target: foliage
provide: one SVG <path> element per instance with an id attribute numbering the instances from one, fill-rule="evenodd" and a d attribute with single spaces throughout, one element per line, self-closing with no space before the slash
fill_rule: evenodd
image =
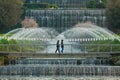
<path id="1" fill-rule="evenodd" d="M 38 26 L 37 22 L 33 19 L 24 19 L 22 22 L 22 27 L 27 28 L 38 27 Z"/>
<path id="2" fill-rule="evenodd" d="M 17 41 L 12 39 L 13 40 L 1 39 L 0 42 L 0 44 L 17 44 Z"/>
<path id="3" fill-rule="evenodd" d="M 0 34 L 0 37 L 4 35 L 5 34 Z"/>
<path id="4" fill-rule="evenodd" d="M 29 0 L 24 0 L 25 3 L 29 3 L 31 1 Z"/>
<path id="5" fill-rule="evenodd" d="M 30 40 L 30 44 L 25 44 L 29 42 L 29 41 L 24 41 L 26 42 L 22 41 L 25 43 L 20 44 L 22 43 L 18 43 L 20 42 L 15 40 L 11 39 L 13 40 L 1 39 L 0 42 L 0 51 L 4 51 L 2 52 L 6 51 L 7 53 L 7 51 L 12 52 L 34 52 L 39 49 L 40 50 L 44 50 L 45 49 L 42 45 L 40 46 L 36 45 L 38 44 L 34 45 L 31 45 L 33 41 L 31 41 Z"/>
<path id="6" fill-rule="evenodd" d="M 46 9 L 50 8 L 57 9 L 58 8 L 57 5 L 53 4 L 43 3 L 25 3 L 24 5 L 25 9 Z"/>
<path id="7" fill-rule="evenodd" d="M 115 32 L 118 32 L 119 34 L 120 30 L 120 0 L 115 0 L 117 1 L 113 0 L 107 0 L 106 14 L 106 21 L 107 27 L 111 30 Z"/>
<path id="8" fill-rule="evenodd" d="M 9 44 L 17 44 L 17 41 L 13 39 L 11 40 L 9 40 Z"/>
<path id="9" fill-rule="evenodd" d="M 112 65 L 120 65 L 120 63 L 118 63 L 120 60 L 120 56 L 116 55 L 118 56 L 114 56 L 109 58 L 111 66 Z"/>
<path id="10" fill-rule="evenodd" d="M 0 66 L 4 64 L 4 56 L 1 56 L 0 54 Z"/>
<path id="11" fill-rule="evenodd" d="M 6 56 L 0 55 L 0 66 L 3 65 L 8 65 L 9 63 L 9 58 Z"/>
<path id="12" fill-rule="evenodd" d="M 111 47 L 111 45 L 118 44 L 120 44 L 120 41 L 116 40 L 106 40 L 102 41 L 95 41 L 87 42 L 87 44 L 100 44 L 102 46 L 99 46 L 99 51 L 103 52 L 101 51 L 106 52 L 110 51 Z M 85 48 L 89 49 L 87 50 L 91 52 L 94 51 L 92 52 L 98 51 L 98 49 L 97 45 L 93 45 L 92 47 L 91 45 Z M 119 51 L 120 47 L 120 46 L 114 46 L 113 48 L 112 46 L 112 51 Z"/>
<path id="13" fill-rule="evenodd" d="M 99 41 L 87 42 L 90 44 L 120 44 L 120 41 L 119 41 L 115 39 L 116 40 L 103 40 Z"/>
<path id="14" fill-rule="evenodd" d="M 11 27 L 15 25 L 20 21 L 20 18 L 22 11 L 21 7 L 22 9 L 22 4 L 23 4 L 21 0 L 0 0 L 0 32 L 4 32 L 5 30 L 10 28 Z"/>
<path id="15" fill-rule="evenodd" d="M 4 51 L 7 50 L 7 45 L 12 44 L 17 44 L 17 41 L 16 40 L 12 40 L 2 39 L 0 41 L 0 51 Z M 12 46 L 8 49 L 10 50 L 12 47 L 12 50 L 16 49 L 15 50 L 19 48 L 17 46 L 15 47 L 16 46 Z M 4 44 L 4 45 L 3 46 L 3 44 Z"/>
<path id="16" fill-rule="evenodd" d="M 106 6 L 106 0 L 101 0 L 101 2 L 96 1 L 94 0 L 90 0 L 87 4 L 87 8 L 95 8 L 93 9 L 98 8 L 105 8 Z"/>
<path id="17" fill-rule="evenodd" d="M 87 8 L 96 8 L 96 1 L 94 0 L 90 0 L 87 5 Z"/>
<path id="18" fill-rule="evenodd" d="M 1 39 L 0 42 L 0 44 L 9 44 L 9 41 L 6 39 Z"/>

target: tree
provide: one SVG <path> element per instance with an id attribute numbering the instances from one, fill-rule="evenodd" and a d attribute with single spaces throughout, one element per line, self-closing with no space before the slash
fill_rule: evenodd
<path id="1" fill-rule="evenodd" d="M 106 12 L 106 24 L 109 29 L 115 32 L 120 32 L 120 0 L 109 0 L 107 1 Z"/>
<path id="2" fill-rule="evenodd" d="M 22 21 L 22 26 L 25 28 L 34 28 L 38 27 L 38 26 L 37 22 L 33 19 L 27 19 L 27 18 Z"/>
<path id="3" fill-rule="evenodd" d="M 96 8 L 94 9 L 98 8 L 100 9 L 101 8 L 105 8 L 106 6 L 106 0 L 90 0 L 89 2 L 88 0 L 87 7 L 88 8 Z"/>
<path id="4" fill-rule="evenodd" d="M 20 17 L 22 13 L 22 8 L 21 10 L 22 6 L 22 1 L 20 0 L 0 0 L 0 32 L 6 32 L 4 30 L 8 29 L 9 28 L 10 28 L 15 25 L 20 21 Z"/>
<path id="5" fill-rule="evenodd" d="M 94 0 L 90 0 L 87 4 L 87 8 L 96 8 L 96 1 Z"/>
<path id="6" fill-rule="evenodd" d="M 106 6 L 106 0 L 100 0 L 96 5 L 97 8 L 105 8 Z"/>

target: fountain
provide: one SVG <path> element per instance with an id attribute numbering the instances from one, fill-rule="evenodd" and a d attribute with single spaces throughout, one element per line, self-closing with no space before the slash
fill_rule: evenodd
<path id="1" fill-rule="evenodd" d="M 55 29 L 59 32 L 62 32 L 70 28 L 79 22 L 81 23 L 82 22 L 90 21 L 96 24 L 97 25 L 102 26 L 100 27 L 105 27 L 105 10 L 89 10 L 87 9 L 83 10 L 85 9 L 78 10 L 80 9 L 75 10 L 77 9 L 62 10 L 64 9 L 60 10 L 59 9 L 57 10 L 26 10 L 26 14 L 25 17 L 27 18 L 31 18 L 37 20 L 38 24 L 41 26 L 50 27 Z"/>
<path id="2" fill-rule="evenodd" d="M 116 80 L 120 78 L 120 67 L 118 66 L 110 66 L 108 61 L 106 59 L 100 58 L 102 59 L 92 58 L 48 58 L 21 58 L 13 61 L 9 61 L 9 65 L 5 66 L 0 66 L 0 80 L 44 80 L 102 80 L 100 79 L 105 80 Z M 24 41 L 24 40 L 28 41 L 32 41 L 35 42 L 31 44 L 39 44 L 36 42 L 41 42 L 42 39 L 45 42 L 43 44 L 49 43 L 51 45 L 46 47 L 46 49 L 51 53 L 54 53 L 55 47 L 56 46 L 51 44 L 56 44 L 57 39 L 64 39 L 64 44 L 78 44 L 78 40 L 79 42 L 86 41 L 93 41 L 110 39 L 113 40 L 115 39 L 120 40 L 120 38 L 115 36 L 116 35 L 112 32 L 106 29 L 104 29 L 95 25 L 90 23 L 86 23 L 82 24 L 78 23 L 78 24 L 74 26 L 74 27 L 63 32 L 59 34 L 54 30 L 50 28 L 43 28 L 45 27 L 37 28 L 19 28 L 11 31 L 4 35 L 3 38 L 12 39 L 18 40 L 19 44 L 23 44 L 19 41 Z M 80 47 L 77 47 L 77 48 L 73 46 L 72 48 L 74 51 L 76 53 L 81 51 Z M 68 52 L 71 46 L 68 45 L 65 52 L 64 53 Z M 13 34 L 12 35 L 8 37 L 9 34 Z"/>
<path id="3" fill-rule="evenodd" d="M 116 37 L 115 34 L 107 29 L 103 28 L 100 27 L 93 24 L 89 22 L 85 22 L 87 23 L 79 23 L 72 28 L 69 29 L 65 31 L 58 35 L 58 32 L 51 28 L 47 28 L 43 27 L 39 28 L 21 28 L 15 29 L 9 32 L 2 37 L 5 38 L 8 36 L 6 35 L 13 34 L 7 38 L 10 39 L 25 40 L 40 40 L 40 39 L 52 41 L 50 40 L 54 39 L 52 40 L 61 39 L 59 40 L 64 39 L 65 41 L 69 41 L 69 38 L 72 42 L 72 40 L 75 41 L 80 40 L 85 41 L 83 40 L 87 41 L 92 40 L 90 41 L 99 40 L 108 40 L 108 39 L 112 40 L 116 39 L 120 41 L 120 39 L 117 35 Z"/>
<path id="4" fill-rule="evenodd" d="M 7 38 L 7 36 L 10 34 L 12 34 L 12 36 L 8 37 L 9 38 L 7 39 L 11 39 L 22 40 L 35 40 L 46 39 L 50 39 L 52 35 L 53 39 L 58 33 L 53 29 L 47 28 L 42 27 L 44 28 L 21 28 L 15 29 L 9 32 L 3 36 L 3 38 Z"/>
<path id="5" fill-rule="evenodd" d="M 62 35 L 64 35 L 65 39 L 75 39 L 79 40 L 80 39 L 82 41 L 94 41 L 97 40 L 95 41 L 100 40 L 108 40 L 108 39 L 112 40 L 116 39 L 120 41 L 120 38 L 117 38 L 114 33 L 108 30 L 109 29 L 102 28 L 93 24 L 89 22 L 85 23 L 79 23 L 72 28 L 65 31 L 59 35 L 58 35 L 57 39 L 58 38 Z"/>
<path id="6" fill-rule="evenodd" d="M 76 46 L 76 44 L 80 44 L 80 43 L 92 41 L 105 40 L 112 40 L 116 39 L 120 41 L 120 38 L 117 36 L 112 32 L 108 30 L 95 25 L 89 22 L 85 22 L 87 23 L 79 23 L 72 28 L 69 29 L 59 34 L 58 33 L 58 32 L 51 28 L 39 27 L 41 28 L 19 28 L 11 31 L 4 35 L 3 38 L 13 39 L 18 40 L 19 44 L 44 44 L 42 45 L 50 44 L 46 47 L 44 46 L 44 51 L 39 51 L 41 50 L 36 51 L 37 53 L 41 52 L 45 53 L 47 50 L 47 53 L 54 53 L 54 52 L 56 48 L 56 46 L 55 45 L 57 40 L 62 40 L 63 38 L 65 47 L 64 53 L 71 53 L 71 49 L 72 51 L 73 52 L 78 53 L 82 53 L 81 49 L 78 48 L 83 48 L 80 45 Z M 12 35 L 8 37 L 9 34 L 13 34 Z M 27 43 L 25 42 L 28 41 Z M 74 45 L 75 43 L 75 47 Z"/>
<path id="7" fill-rule="evenodd" d="M 38 61 L 41 59 L 25 59 L 26 60 L 31 60 L 30 62 L 22 63 L 23 59 L 20 63 L 21 64 L 17 64 L 5 66 L 0 66 L 0 79 L 5 80 L 35 80 L 33 79 L 42 80 L 57 80 L 55 79 L 62 80 L 60 79 L 65 80 L 74 80 L 78 79 L 87 80 L 101 80 L 99 79 L 106 80 L 110 80 L 111 77 L 111 80 L 117 80 L 117 79 L 119 80 L 120 73 L 120 69 L 119 66 L 105 66 L 101 65 L 97 66 L 97 65 L 92 66 L 88 65 L 77 65 L 76 60 L 77 59 L 42 59 L 40 60 L 42 61 Z M 50 62 L 54 63 L 55 61 L 55 64 L 48 63 Z M 37 61 L 34 61 L 35 60 Z M 49 61 L 46 61 L 47 60 Z M 32 63 L 34 64 L 31 64 Z M 67 63 L 69 64 L 66 64 Z"/>

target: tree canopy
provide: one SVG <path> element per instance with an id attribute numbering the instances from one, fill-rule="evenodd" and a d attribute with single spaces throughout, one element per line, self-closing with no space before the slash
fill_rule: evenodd
<path id="1" fill-rule="evenodd" d="M 94 0 L 90 0 L 89 2 L 88 0 L 87 7 L 88 8 L 94 8 L 94 9 L 98 8 L 99 9 L 107 7 L 106 6 L 106 0 L 102 0 L 98 1 Z"/>
<path id="2" fill-rule="evenodd" d="M 107 2 L 106 15 L 106 19 L 107 27 L 111 30 L 115 32 L 120 32 L 120 0 L 108 0 Z"/>
<path id="3" fill-rule="evenodd" d="M 15 25 L 20 21 L 20 17 L 22 13 L 22 9 L 21 9 L 23 4 L 21 0 L 0 0 L 0 32 L 5 32 L 3 31 Z"/>
<path id="4" fill-rule="evenodd" d="M 27 19 L 27 18 L 22 21 L 22 26 L 25 28 L 37 28 L 38 26 L 37 22 L 33 19 Z"/>

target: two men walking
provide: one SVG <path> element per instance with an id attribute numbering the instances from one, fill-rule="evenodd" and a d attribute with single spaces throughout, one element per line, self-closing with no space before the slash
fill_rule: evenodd
<path id="1" fill-rule="evenodd" d="M 56 54 L 58 50 L 58 53 L 63 53 L 64 49 L 64 44 L 62 39 L 61 42 L 61 46 L 59 43 L 59 39 L 56 44 L 56 48 L 55 52 Z M 61 47 L 61 52 L 60 49 L 60 45 Z"/>

